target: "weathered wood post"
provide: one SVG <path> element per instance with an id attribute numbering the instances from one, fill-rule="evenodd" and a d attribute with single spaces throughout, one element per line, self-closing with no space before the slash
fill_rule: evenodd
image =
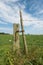
<path id="1" fill-rule="evenodd" d="M 13 24 L 13 31 L 14 37 L 13 50 L 16 51 L 18 53 L 20 53 L 20 45 L 19 42 L 20 44 L 19 40 L 20 42 L 19 37 L 19 32 L 22 32 L 22 36 L 24 45 L 24 53 L 27 54 L 28 54 L 28 50 L 26 40 L 24 33 L 24 29 L 22 19 L 22 14 L 20 10 L 20 19 L 21 27 L 21 31 L 19 31 L 19 24 Z"/>
<path id="2" fill-rule="evenodd" d="M 20 21 L 21 25 L 22 35 L 24 46 L 24 53 L 27 54 L 28 54 L 28 48 L 27 47 L 26 38 L 24 34 L 24 29 L 22 19 L 22 14 L 20 10 Z"/>
<path id="3" fill-rule="evenodd" d="M 19 42 L 20 44 L 19 39 L 19 31 L 18 33 L 19 29 L 19 24 L 13 24 L 13 34 L 14 38 L 13 49 L 15 51 L 18 53 L 20 53 L 20 45 Z"/>

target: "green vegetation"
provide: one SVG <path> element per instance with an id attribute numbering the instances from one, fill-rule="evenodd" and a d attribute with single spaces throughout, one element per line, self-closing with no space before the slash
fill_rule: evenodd
<path id="1" fill-rule="evenodd" d="M 0 65 L 4 65 L 7 61 L 8 62 L 9 63 L 5 65 L 7 65 L 10 65 L 10 64 L 11 63 L 11 65 L 38 65 L 43 65 L 43 35 L 26 35 L 26 37 L 28 48 L 28 52 L 29 52 L 28 56 L 24 55 L 16 56 L 16 54 L 12 52 L 9 53 L 8 51 L 12 50 L 13 40 L 13 36 L 11 35 L 7 35 L 3 34 L 5 35 L 0 34 Z M 22 36 L 20 36 L 20 42 L 21 50 L 24 50 L 23 49 L 23 45 Z M 10 62 L 6 60 L 10 59 L 8 60 L 12 61 L 12 63 Z M 8 53 L 10 55 L 5 54 Z M 14 60 L 13 58 L 14 56 Z M 23 52 L 24 51 L 22 51 L 22 52 Z M 13 54 L 13 55 L 12 56 L 12 54 Z M 6 59 L 6 58 L 7 58 L 7 59 Z"/>
<path id="2" fill-rule="evenodd" d="M 8 41 L 13 39 L 12 35 L 7 35 L 3 34 L 5 35 L 0 34 L 0 65 L 3 65 L 5 55 L 10 49 L 13 42 L 14 41 L 9 42 L 11 41 Z"/>

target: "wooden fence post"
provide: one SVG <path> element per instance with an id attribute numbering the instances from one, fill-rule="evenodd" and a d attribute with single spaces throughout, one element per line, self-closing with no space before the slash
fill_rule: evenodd
<path id="1" fill-rule="evenodd" d="M 22 35 L 24 46 L 24 53 L 27 54 L 28 54 L 28 50 L 27 46 L 26 39 L 24 32 L 24 28 L 22 18 L 22 12 L 20 10 L 20 21 L 22 33 Z"/>
<path id="2" fill-rule="evenodd" d="M 20 53 L 20 44 L 19 35 L 19 31 L 18 33 L 19 29 L 19 24 L 13 24 L 13 34 L 14 38 L 13 49 L 15 51 L 18 53 Z"/>

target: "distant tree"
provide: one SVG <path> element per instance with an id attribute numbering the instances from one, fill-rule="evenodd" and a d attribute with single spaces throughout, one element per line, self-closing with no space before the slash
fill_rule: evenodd
<path id="1" fill-rule="evenodd" d="M 0 32 L 0 34 L 5 35 L 9 35 L 9 33 Z"/>

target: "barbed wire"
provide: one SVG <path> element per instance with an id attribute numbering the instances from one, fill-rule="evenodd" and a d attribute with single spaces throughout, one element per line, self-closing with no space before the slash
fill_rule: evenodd
<path id="1" fill-rule="evenodd" d="M 25 21 L 43 21 L 43 20 L 22 20 Z"/>

